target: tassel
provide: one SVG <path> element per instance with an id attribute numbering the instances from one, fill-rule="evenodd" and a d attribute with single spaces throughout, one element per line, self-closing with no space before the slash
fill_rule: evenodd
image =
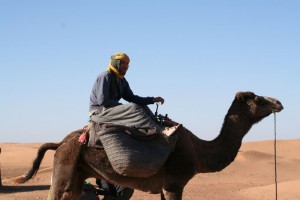
<path id="1" fill-rule="evenodd" d="M 78 141 L 82 143 L 86 143 L 87 135 L 87 133 L 85 132 L 83 133 L 82 133 L 78 140 Z"/>

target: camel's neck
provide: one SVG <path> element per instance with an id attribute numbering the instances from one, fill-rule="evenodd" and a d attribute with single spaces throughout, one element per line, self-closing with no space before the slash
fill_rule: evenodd
<path id="1" fill-rule="evenodd" d="M 241 112 L 235 112 L 231 113 L 231 108 L 225 118 L 224 123 L 219 136 L 211 141 L 205 141 L 197 138 L 192 138 L 197 154 L 199 165 L 198 163 L 199 172 L 205 173 L 206 172 L 214 172 L 219 171 L 223 169 L 231 163 L 235 158 L 241 145 L 242 139 L 246 133 L 251 129 L 252 123 L 250 123 L 248 118 Z M 194 135 L 190 137 L 195 137 Z"/>

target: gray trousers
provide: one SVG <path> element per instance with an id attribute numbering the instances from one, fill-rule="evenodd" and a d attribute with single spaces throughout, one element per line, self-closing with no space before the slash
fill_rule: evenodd
<path id="1" fill-rule="evenodd" d="M 145 129 L 156 129 L 156 132 L 159 133 L 162 131 L 162 128 L 152 120 L 152 116 L 154 116 L 150 109 L 146 106 L 142 106 L 134 103 L 127 103 L 129 104 L 124 104 L 109 108 L 101 107 L 93 112 L 91 116 L 90 115 L 91 120 L 97 123 L 109 123 L 117 125 L 121 125 L 125 126 L 138 128 Z"/>

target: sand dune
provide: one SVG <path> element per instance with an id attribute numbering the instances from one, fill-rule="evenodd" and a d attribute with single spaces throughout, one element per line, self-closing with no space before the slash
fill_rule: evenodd
<path id="1" fill-rule="evenodd" d="M 282 182 L 277 184 L 277 190 L 278 188 L 277 197 L 279 199 L 283 199 L 287 200 L 288 199 L 293 200 L 300 199 L 300 191 L 299 193 L 300 180 L 298 179 L 299 180 L 288 181 Z M 243 190 L 239 192 L 242 196 L 251 196 L 252 199 L 258 199 L 262 200 L 275 199 L 275 197 L 276 193 L 273 191 L 276 191 L 276 187 L 274 183 L 270 185 L 262 186 L 258 187 L 254 187 Z"/>
<path id="2" fill-rule="evenodd" d="M 259 141 L 257 142 L 249 142 L 243 143 L 235 161 L 223 171 L 217 173 L 199 174 L 194 177 L 188 184 L 184 190 L 183 199 L 198 200 L 198 199 L 213 200 L 227 199 L 234 200 L 264 200 L 275 199 L 275 184 L 274 145 L 273 141 Z M 0 189 L 0 200 L 19 200 L 46 199 L 47 193 L 49 188 L 52 169 L 52 164 L 54 152 L 52 151 L 47 152 L 40 169 L 35 178 L 24 184 L 14 184 L 11 178 L 23 175 L 28 170 L 40 144 L 36 143 L 29 144 L 17 143 L 0 143 L 2 151 L 1 156 L 2 181 L 3 185 Z M 296 200 L 300 199 L 299 184 L 300 186 L 300 140 L 282 140 L 277 142 L 277 177 L 278 199 L 283 200 Z M 135 191 L 132 200 L 159 200 L 161 196 L 144 193 L 139 191 Z"/>

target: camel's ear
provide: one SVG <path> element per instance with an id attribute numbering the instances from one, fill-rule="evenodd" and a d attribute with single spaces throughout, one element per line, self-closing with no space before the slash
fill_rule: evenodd
<path id="1" fill-rule="evenodd" d="M 256 95 L 252 92 L 238 92 L 236 95 L 236 99 L 241 102 L 244 102 L 248 100 L 249 99 L 253 99 L 255 96 Z"/>

